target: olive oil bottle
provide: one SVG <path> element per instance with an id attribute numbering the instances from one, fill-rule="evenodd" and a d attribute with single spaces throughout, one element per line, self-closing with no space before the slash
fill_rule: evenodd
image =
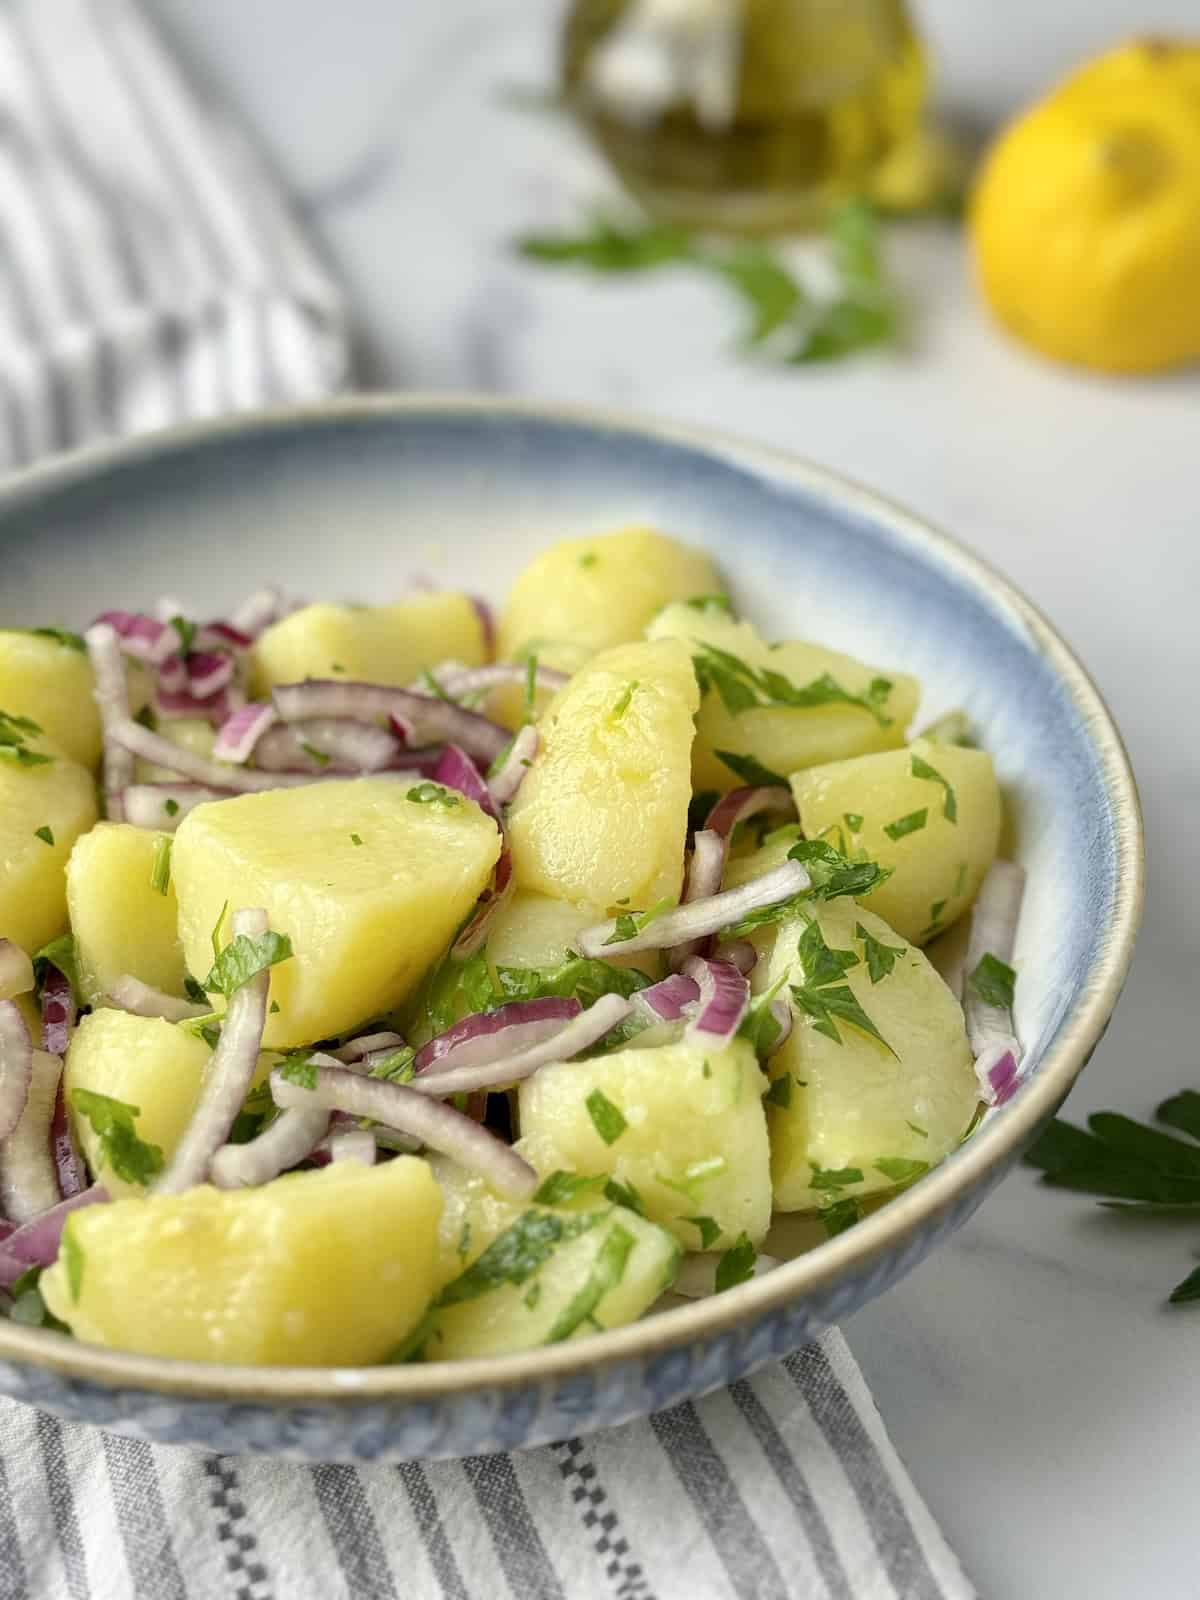
<path id="1" fill-rule="evenodd" d="M 924 55 L 902 0 L 575 0 L 566 20 L 562 42 L 562 72 L 567 98 L 632 193 L 654 214 L 684 226 L 759 233 L 819 224 L 831 207 L 864 190 L 877 168 L 895 148 L 915 136 L 928 85 Z"/>

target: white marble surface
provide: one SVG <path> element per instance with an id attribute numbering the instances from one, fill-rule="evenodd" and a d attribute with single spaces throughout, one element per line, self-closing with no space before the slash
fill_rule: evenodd
<path id="1" fill-rule="evenodd" d="M 155 0 L 175 36 L 259 131 L 350 292 L 362 322 L 369 377 L 397 386 L 491 389 L 613 405 L 719 425 L 804 452 L 909 503 L 1004 569 L 1049 612 L 1089 664 L 1122 724 L 1142 785 L 1150 839 L 1149 908 L 1125 1002 L 1069 1107 L 1075 1117 L 1108 1104 L 1147 1115 L 1160 1096 L 1200 1077 L 1191 1028 L 1200 940 L 1192 896 L 1200 865 L 1196 599 L 1200 596 L 1200 376 L 1113 383 L 1048 368 L 1010 345 L 990 328 L 972 292 L 961 236 L 937 226 L 897 234 L 893 256 L 918 312 L 910 351 L 809 372 L 771 373 L 736 359 L 730 309 L 719 293 L 683 277 L 600 285 L 515 262 L 506 244 L 519 227 L 573 215 L 604 178 L 558 120 L 502 107 L 503 86 L 544 82 L 557 4 L 542 0 L 345 0 L 335 8 L 309 0 Z M 1017 1172 L 946 1249 L 846 1327 L 895 1438 L 946 1531 L 988 1600 L 1167 1600 L 1199 1593 L 1194 1476 L 1200 1444 L 1200 1311 L 1164 1311 L 1164 1291 L 1190 1267 L 1200 1241 L 1188 1227 L 1124 1225 Z M 1050 77 L 1074 56 L 1129 29 L 1197 23 L 1196 0 L 1165 3 L 926 0 L 923 8 L 946 63 L 946 97 L 993 114 Z"/>

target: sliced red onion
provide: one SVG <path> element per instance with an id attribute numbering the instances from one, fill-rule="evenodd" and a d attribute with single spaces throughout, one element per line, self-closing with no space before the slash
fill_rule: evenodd
<path id="1" fill-rule="evenodd" d="M 717 1253 L 697 1254 L 686 1255 L 670 1288 L 671 1292 L 685 1298 L 696 1299 L 709 1297 L 716 1292 L 715 1276 L 720 1257 Z M 780 1259 L 759 1251 L 754 1262 L 753 1277 L 760 1277 L 781 1265 Z"/>
<path id="2" fill-rule="evenodd" d="M 491 763 L 509 741 L 508 731 L 486 718 L 438 697 L 377 684 L 310 679 L 300 683 L 275 687 L 272 698 L 284 722 L 304 721 L 314 717 L 344 717 L 367 722 L 382 716 L 391 719 L 408 743 L 414 740 L 433 743 L 453 741 L 470 755 Z"/>
<path id="3" fill-rule="evenodd" d="M 123 975 L 114 982 L 108 991 L 109 997 L 116 1008 L 141 1017 L 159 1018 L 176 1023 L 198 1016 L 207 1015 L 211 1009 L 165 993 L 144 983 L 132 975 Z"/>
<path id="4" fill-rule="evenodd" d="M 484 654 L 492 658 L 496 653 L 497 631 L 493 609 L 488 602 L 477 596 L 471 596 L 471 602 L 479 620 L 483 637 Z"/>
<path id="5" fill-rule="evenodd" d="M 59 1189 L 64 1198 L 71 1198 L 88 1188 L 86 1167 L 75 1143 L 65 1099 L 65 1078 L 60 1078 L 56 1096 L 50 1134 L 51 1148 L 57 1175 Z"/>
<path id="6" fill-rule="evenodd" d="M 255 591 L 235 609 L 229 620 L 232 627 L 252 641 L 264 630 L 287 612 L 281 592 L 272 586 Z"/>
<path id="7" fill-rule="evenodd" d="M 209 1175 L 211 1181 L 217 1188 L 230 1189 L 263 1185 L 308 1157 L 329 1132 L 330 1114 L 324 1108 L 308 1109 L 293 1108 L 282 1112 L 255 1138 L 244 1144 L 226 1144 L 220 1147 L 212 1158 Z"/>
<path id="8" fill-rule="evenodd" d="M 748 975 L 757 964 L 758 956 L 754 946 L 747 940 L 732 940 L 721 947 L 712 959 L 728 962 L 733 965 L 744 975 Z"/>
<path id="9" fill-rule="evenodd" d="M 171 655 L 177 652 L 180 642 L 178 631 L 168 623 L 141 614 L 122 611 L 108 611 L 100 614 L 92 626 L 105 625 L 111 627 L 118 638 L 121 652 L 150 665 L 159 666 Z"/>
<path id="10" fill-rule="evenodd" d="M 351 1161 L 370 1166 L 375 1164 L 378 1151 L 375 1135 L 369 1129 L 352 1129 L 330 1134 L 327 1143 L 330 1162 Z"/>
<path id="11" fill-rule="evenodd" d="M 187 664 L 183 656 L 176 654 L 164 661 L 158 670 L 157 690 L 159 694 L 176 695 L 185 695 L 188 691 L 188 673 Z"/>
<path id="12" fill-rule="evenodd" d="M 230 654 L 216 651 L 194 650 L 187 655 L 186 664 L 188 688 L 194 698 L 203 700 L 213 696 L 233 681 L 236 663 Z"/>
<path id="13" fill-rule="evenodd" d="M 0 1003 L 0 1140 L 7 1139 L 17 1129 L 25 1109 L 31 1086 L 34 1051 L 25 1018 L 14 1002 L 6 999 Z"/>
<path id="14" fill-rule="evenodd" d="M 58 1056 L 37 1051 L 31 1053 L 28 1092 L 16 1126 L 0 1143 L 0 1210 L 17 1225 L 29 1222 L 58 1203 L 61 1197 L 49 1138 L 62 1066 Z"/>
<path id="15" fill-rule="evenodd" d="M 510 685 L 526 686 L 529 678 L 528 666 L 524 663 L 508 662 L 471 668 L 454 662 L 442 664 L 433 669 L 431 675 L 445 693 L 453 699 Z M 540 665 L 535 667 L 533 675 L 536 687 L 551 692 L 557 692 L 569 681 L 568 674 Z"/>
<path id="16" fill-rule="evenodd" d="M 135 826 L 171 833 L 175 831 L 184 817 L 199 805 L 211 801 L 229 797 L 230 792 L 193 784 L 146 784 L 127 786 L 122 795 L 125 819 Z"/>
<path id="17" fill-rule="evenodd" d="M 111 737 L 127 751 L 190 779 L 203 786 L 241 793 L 254 792 L 303 784 L 311 781 L 308 775 L 262 772 L 242 767 L 222 766 L 183 748 L 130 720 L 124 720 L 114 724 Z"/>
<path id="18" fill-rule="evenodd" d="M 564 1025 L 580 1015 L 582 1007 L 574 997 L 541 997 L 531 1000 L 510 1002 L 493 1010 L 465 1017 L 431 1040 L 418 1052 L 414 1064 L 416 1073 L 437 1074 L 454 1067 L 483 1065 L 512 1056 L 561 1033 Z"/>
<path id="19" fill-rule="evenodd" d="M 0 938 L 0 999 L 8 1000 L 33 990 L 35 981 L 31 959 L 23 949 L 7 938 Z"/>
<path id="20" fill-rule="evenodd" d="M 706 829 L 695 832 L 682 900 L 684 904 L 711 897 L 720 891 L 726 858 L 727 842 L 724 836 L 715 830 Z M 693 939 L 673 947 L 668 953 L 668 963 L 673 970 L 680 970 L 689 958 L 702 953 L 704 940 Z"/>
<path id="21" fill-rule="evenodd" d="M 795 812 L 795 804 L 791 791 L 781 786 L 780 785 L 745 787 L 732 790 L 714 805 L 706 821 L 706 829 L 718 833 L 727 841 L 737 824 L 763 812 Z"/>
<path id="22" fill-rule="evenodd" d="M 70 981 L 57 967 L 48 964 L 42 983 L 41 1001 L 43 1048 L 54 1055 L 65 1056 L 69 1044 L 71 1030 L 75 1024 L 77 1009 L 73 990 Z"/>
<path id="23" fill-rule="evenodd" d="M 506 903 L 515 887 L 511 852 L 505 843 L 495 867 L 492 886 L 480 898 L 475 911 L 454 942 L 451 953 L 455 960 L 466 960 L 478 950 L 486 941 L 490 925 L 500 907 Z"/>
<path id="24" fill-rule="evenodd" d="M 158 715 L 164 720 L 205 719 L 218 729 L 239 709 L 245 704 L 245 695 L 236 685 L 231 685 L 206 698 L 196 698 L 188 691 L 173 693 L 160 688 L 156 691 L 155 704 Z"/>
<path id="25" fill-rule="evenodd" d="M 501 765 L 489 780 L 490 788 L 497 805 L 507 805 L 514 798 L 525 775 L 537 754 L 540 740 L 537 729 L 531 724 L 525 724 L 515 735 Z"/>
<path id="26" fill-rule="evenodd" d="M 134 756 L 114 738 L 114 729 L 128 721 L 130 712 L 126 675 L 116 631 L 107 622 L 92 625 L 84 636 L 95 681 L 94 692 L 103 730 L 103 785 L 108 819 L 123 820 L 122 793 L 133 780 L 135 765 Z"/>
<path id="27" fill-rule="evenodd" d="M 102 1185 L 94 1185 L 53 1204 L 30 1219 L 10 1234 L 3 1244 L 3 1252 L 20 1267 L 15 1273 L 8 1264 L 0 1272 L 0 1279 L 7 1286 L 32 1266 L 50 1266 L 58 1255 L 65 1222 L 72 1212 L 91 1205 L 108 1202 L 110 1197 Z"/>
<path id="28" fill-rule="evenodd" d="M 253 644 L 252 636 L 222 620 L 217 620 L 201 625 L 197 631 L 194 643 L 199 650 L 231 650 L 238 654 L 249 650 Z"/>
<path id="29" fill-rule="evenodd" d="M 442 753 L 434 774 L 434 779 L 445 787 L 455 789 L 474 802 L 502 828 L 502 823 L 498 807 L 491 791 L 474 764 L 462 749 L 453 744 L 448 744 Z"/>
<path id="30" fill-rule="evenodd" d="M 278 1068 L 271 1075 L 271 1090 L 277 1104 L 284 1108 L 340 1110 L 381 1123 L 387 1128 L 419 1138 L 426 1146 L 451 1157 L 468 1170 L 480 1174 L 498 1194 L 527 1200 L 540 1182 L 533 1168 L 493 1133 L 463 1114 L 406 1086 L 357 1074 L 346 1067 L 319 1067 L 315 1089 L 310 1090 L 289 1082 Z"/>
<path id="31" fill-rule="evenodd" d="M 463 1093 L 469 1094 L 505 1087 L 529 1077 L 544 1065 L 567 1061 L 599 1040 L 629 1015 L 633 1008 L 631 1001 L 617 994 L 609 994 L 602 997 L 555 1033 L 513 1054 L 476 1065 L 450 1064 L 414 1077 L 411 1086 L 417 1093 L 440 1097 Z"/>
<path id="32" fill-rule="evenodd" d="M 635 1009 L 647 1014 L 652 1023 L 663 1021 L 672 1022 L 680 1020 L 688 1007 L 694 1006 L 699 999 L 700 992 L 696 983 L 689 977 L 679 973 L 674 973 L 659 982 L 633 994 L 632 999 Z"/>
<path id="33" fill-rule="evenodd" d="M 258 741 L 276 721 L 277 715 L 273 704 L 266 702 L 250 702 L 236 710 L 221 726 L 214 743 L 212 754 L 215 760 L 236 764 L 248 761 Z"/>
<path id="34" fill-rule="evenodd" d="M 582 931 L 575 940 L 575 946 L 581 954 L 591 958 L 603 958 L 650 949 L 668 948 L 685 940 L 705 937 L 733 924 L 750 912 L 776 904 L 810 888 L 810 876 L 799 862 L 788 860 L 771 870 L 737 887 L 665 912 L 632 938 L 616 939 L 617 923 L 611 920 Z"/>
<path id="35" fill-rule="evenodd" d="M 311 772 L 317 774 L 336 771 L 356 773 L 382 771 L 399 757 L 401 744 L 393 734 L 375 725 L 342 718 L 314 718 L 271 728 L 260 737 L 254 754 L 256 766 L 267 771 Z"/>
<path id="36" fill-rule="evenodd" d="M 732 963 L 692 957 L 685 963 L 684 974 L 695 982 L 699 991 L 699 1004 L 685 1031 L 685 1038 L 695 1042 L 722 1045 L 734 1037 L 748 1009 L 750 997 L 747 980 Z"/>
<path id="37" fill-rule="evenodd" d="M 975 1067 L 982 1098 L 989 1105 L 1001 1105 L 1013 1096 L 1020 1082 L 1019 1063 L 1019 1047 L 1015 1039 L 1010 1038 L 990 1045 L 976 1058 Z"/>
<path id="38" fill-rule="evenodd" d="M 270 972 L 267 968 L 239 987 L 230 998 L 217 1045 L 210 1060 L 199 1100 L 170 1162 L 152 1186 L 155 1193 L 176 1194 L 205 1181 L 214 1153 L 223 1145 L 244 1102 L 254 1076 L 266 1019 Z M 260 937 L 268 931 L 268 916 L 263 909 L 235 910 L 231 922 L 232 936 Z"/>
<path id="39" fill-rule="evenodd" d="M 362 1061 L 369 1056 L 391 1053 L 404 1047 L 405 1041 L 402 1035 L 393 1031 L 384 1030 L 370 1035 L 364 1035 L 347 1043 L 331 1053 L 334 1059 L 344 1065 Z"/>

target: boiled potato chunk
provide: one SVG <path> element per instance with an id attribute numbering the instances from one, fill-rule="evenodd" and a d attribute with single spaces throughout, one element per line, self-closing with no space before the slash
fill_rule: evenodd
<path id="1" fill-rule="evenodd" d="M 76 1210 L 68 1222 L 58 1261 L 40 1280 L 47 1305 L 84 1341 L 168 1358 L 261 1364 L 352 1365 L 384 1361 L 420 1319 L 435 1287 L 440 1193 L 426 1162 L 414 1157 L 402 1157 L 370 1168 L 351 1162 L 283 1176 L 262 1187 L 222 1191 L 204 1185 L 176 1196 L 128 1199 Z"/>
<path id="2" fill-rule="evenodd" d="M 649 527 L 634 526 L 596 536 L 563 540 L 540 554 L 518 576 L 499 624 L 499 655 L 507 660 L 535 650 L 549 665 L 554 648 L 562 644 L 596 651 L 639 639 L 652 617 L 669 603 L 723 591 L 723 585 L 709 557 Z"/>
<path id="3" fill-rule="evenodd" d="M 91 772 L 58 754 L 48 740 L 30 735 L 27 749 L 53 756 L 47 764 L 28 766 L 0 758 L 0 937 L 7 937 L 31 954 L 65 930 L 67 923 L 66 864 L 76 839 L 97 821 L 96 785 Z M 49 840 L 37 832 L 48 829 Z"/>
<path id="4" fill-rule="evenodd" d="M 439 957 L 483 890 L 501 850 L 498 827 L 471 802 L 451 790 L 422 801 L 408 796 L 434 790 L 382 777 L 330 781 L 237 797 L 201 806 L 184 819 L 175 837 L 172 870 L 180 911 L 180 932 L 189 969 L 202 982 L 212 963 L 211 936 L 223 908 L 264 907 L 273 930 L 290 936 L 294 955 L 271 970 L 271 998 L 281 1008 L 267 1017 L 265 1045 L 288 1047 L 331 1036 L 400 1005 Z"/>
<path id="5" fill-rule="evenodd" d="M 670 605 L 647 628 L 648 638 L 678 638 L 700 659 L 708 645 L 754 669 L 779 675 L 796 691 L 819 686 L 818 692 L 843 693 L 868 700 L 875 685 L 874 709 L 836 700 L 810 706 L 755 705 L 730 711 L 715 680 L 706 691 L 698 714 L 693 773 L 696 789 L 728 790 L 745 781 L 717 756 L 720 750 L 747 757 L 784 779 L 803 767 L 901 745 L 919 699 L 918 681 L 906 675 L 884 671 L 832 650 L 796 640 L 770 646 L 752 626 L 714 609 L 697 610 L 686 605 Z"/>
<path id="6" fill-rule="evenodd" d="M 646 1049 L 629 1048 L 589 1060 L 547 1066 L 520 1086 L 519 1099 L 520 1128 L 525 1152 L 542 1174 L 559 1169 L 584 1175 L 606 1173 L 637 1190 L 648 1218 L 673 1232 L 687 1249 L 732 1242 L 744 1231 L 756 1243 L 767 1231 L 771 1206 L 767 1132 L 761 1097 L 767 1085 L 749 1043 L 737 1041 L 718 1050 L 682 1042 Z M 711 1221 L 715 1235 L 694 1219 Z"/>
<path id="7" fill-rule="evenodd" d="M 67 865 L 67 893 L 71 927 L 75 938 L 81 988 L 88 1003 L 97 1005 L 122 975 L 130 975 L 168 994 L 183 995 L 185 972 L 183 953 L 177 931 L 178 907 L 172 879 L 163 894 L 152 882 L 157 846 L 169 836 L 121 823 L 101 822 L 76 842 Z"/>
<path id="8" fill-rule="evenodd" d="M 251 659 L 251 692 L 264 697 L 277 684 L 336 677 L 405 687 L 424 669 L 451 658 L 471 666 L 483 663 L 488 654 L 484 624 L 473 600 L 463 593 L 447 592 L 415 595 L 388 606 L 358 607 L 320 603 L 302 608 L 269 627 L 257 641 Z"/>
<path id="9" fill-rule="evenodd" d="M 99 714 L 93 697 L 94 679 L 86 651 L 60 638 L 21 630 L 4 629 L 0 631 L 0 707 L 11 714 L 32 719 L 70 759 L 87 768 L 95 767 L 100 757 L 101 733 Z"/>
<path id="10" fill-rule="evenodd" d="M 64 1088 L 76 1138 L 94 1176 L 114 1197 L 144 1193 L 142 1186 L 119 1177 L 102 1157 L 102 1143 L 88 1119 L 77 1111 L 71 1099 L 73 1090 L 84 1089 L 138 1108 L 134 1121 L 138 1138 L 163 1150 L 164 1164 L 169 1162 L 195 1107 L 211 1055 L 210 1047 L 185 1029 L 158 1018 L 144 1018 L 108 1007 L 83 1015 L 73 1033 L 65 1064 Z M 265 1053 L 260 1059 L 254 1082 L 261 1082 L 280 1057 Z"/>
<path id="11" fill-rule="evenodd" d="M 849 850 L 865 850 L 869 858 L 892 870 L 893 876 L 871 894 L 871 908 L 907 940 L 922 944 L 949 925 L 968 908 L 997 852 L 1002 818 L 1001 799 L 991 759 L 987 752 L 920 739 L 909 748 L 810 769 L 793 776 L 792 786 L 804 832 L 809 837 L 829 835 L 836 844 L 840 829 Z"/>
<path id="12" fill-rule="evenodd" d="M 419 1337 L 422 1359 L 432 1360 L 501 1354 L 561 1341 L 635 1321 L 673 1282 L 682 1252 L 671 1234 L 621 1205 L 609 1204 L 598 1191 L 561 1206 L 535 1205 L 529 1208 L 497 1199 L 481 1181 L 440 1160 L 433 1163 L 445 1200 L 440 1233 L 442 1290 Z"/>
<path id="13" fill-rule="evenodd" d="M 768 976 L 772 982 L 786 972 L 789 984 L 805 986 L 819 1014 L 822 996 L 845 987 L 891 1049 L 848 1020 L 840 1006 L 823 1032 L 823 1018 L 797 1003 L 793 1030 L 768 1064 L 772 1083 L 766 1102 L 775 1206 L 784 1211 L 817 1209 L 839 1198 L 885 1190 L 923 1170 L 911 1163 L 934 1165 L 959 1143 L 974 1114 L 979 1094 L 960 1004 L 927 959 L 877 916 L 844 898 L 814 907 L 824 945 L 857 958 L 839 979 L 813 986 L 798 946 L 806 919 L 781 924 Z M 877 959 L 878 981 L 871 980 L 867 948 L 860 929 L 893 954 Z"/>
<path id="14" fill-rule="evenodd" d="M 595 911 L 540 894 L 517 892 L 498 908 L 489 925 L 487 947 L 489 963 L 496 968 L 545 969 L 556 968 L 576 958 L 574 942 L 580 932 L 596 921 Z M 613 965 L 637 969 L 651 977 L 658 976 L 661 966 L 660 953 L 652 950 L 608 958 Z"/>
<path id="15" fill-rule="evenodd" d="M 517 794 L 508 818 L 516 886 L 592 908 L 601 916 L 619 904 L 642 910 L 680 892 L 690 787 L 690 756 L 698 694 L 690 658 L 680 643 L 668 640 L 620 646 L 597 656 L 555 697 L 541 723 L 541 747 Z"/>

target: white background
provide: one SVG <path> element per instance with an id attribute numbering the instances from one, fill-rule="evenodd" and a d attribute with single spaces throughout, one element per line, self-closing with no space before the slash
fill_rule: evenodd
<path id="1" fill-rule="evenodd" d="M 719 291 L 672 273 L 651 281 L 599 284 L 516 263 L 507 243 L 522 226 L 575 219 L 604 178 L 555 117 L 504 108 L 501 89 L 545 83 L 557 6 L 550 0 L 156 0 L 175 37 L 258 131 L 349 291 L 364 328 L 365 371 L 389 386 L 491 389 L 610 404 L 718 425 L 804 452 L 904 501 L 995 561 L 1046 609 L 1093 670 L 1125 733 L 1143 789 L 1150 847 L 1148 915 L 1133 976 L 1112 1028 L 1069 1105 L 1074 1117 L 1107 1105 L 1145 1116 L 1165 1093 L 1200 1080 L 1193 1021 L 1200 946 L 1194 903 L 1200 869 L 1197 602 L 1200 598 L 1200 377 L 1115 381 L 1059 371 L 1012 346 L 991 327 L 974 294 L 961 234 L 938 224 L 894 230 L 891 255 L 915 309 L 910 349 L 820 370 L 778 373 L 749 366 L 734 354 L 732 311 Z M 1120 1223 L 1083 1199 L 1039 1190 L 1028 1172 L 1017 1172 L 947 1248 L 845 1328 L 898 1445 L 984 1596 L 1022 1600 L 1167 1600 L 1200 1593 L 1195 1483 L 1200 1446 L 1200 1309 L 1164 1311 L 1164 1292 L 1192 1266 L 1200 1241 L 1195 1227 Z M 922 0 L 945 100 L 976 119 L 995 119 L 1085 53 L 1134 30 L 1200 28 L 1200 0 L 1141 6 L 1116 0 Z"/>

